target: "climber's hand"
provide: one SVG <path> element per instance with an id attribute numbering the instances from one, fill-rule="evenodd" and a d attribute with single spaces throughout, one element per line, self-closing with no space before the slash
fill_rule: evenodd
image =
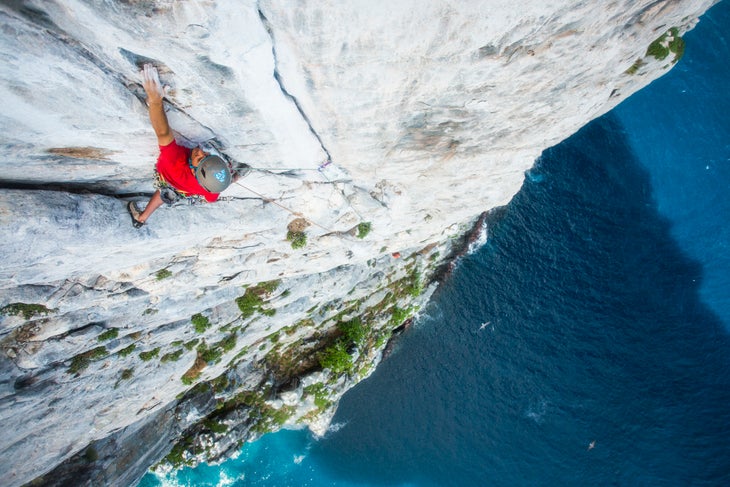
<path id="1" fill-rule="evenodd" d="M 168 122 L 162 102 L 164 95 L 163 87 L 160 82 L 157 69 L 151 64 L 145 64 L 142 74 L 143 80 L 143 86 L 146 92 L 149 109 L 149 115 L 152 126 L 158 139 L 158 143 L 161 147 L 169 145 L 174 140 L 174 136 Z"/>
<path id="2" fill-rule="evenodd" d="M 163 88 L 160 82 L 157 69 L 151 64 L 145 64 L 142 74 L 143 80 L 143 86 L 147 95 L 149 104 L 157 103 L 161 103 L 164 93 Z"/>

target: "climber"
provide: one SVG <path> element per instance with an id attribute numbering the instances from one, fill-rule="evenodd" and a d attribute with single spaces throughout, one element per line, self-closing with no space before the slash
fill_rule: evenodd
<path id="1" fill-rule="evenodd" d="M 157 137 L 160 151 L 155 170 L 155 192 L 142 212 L 134 202 L 129 202 L 127 208 L 132 218 L 133 226 L 138 229 L 143 226 L 152 213 L 164 203 L 171 204 L 182 197 L 199 201 L 215 202 L 221 192 L 238 179 L 238 174 L 233 173 L 227 163 L 217 155 L 213 155 L 199 147 L 189 149 L 177 144 L 170 127 L 163 106 L 164 93 L 156 68 L 150 64 L 145 64 L 142 75 L 144 89 L 146 93 L 151 123 Z"/>

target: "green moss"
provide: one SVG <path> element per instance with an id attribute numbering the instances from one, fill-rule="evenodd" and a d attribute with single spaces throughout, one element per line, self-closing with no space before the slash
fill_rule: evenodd
<path id="1" fill-rule="evenodd" d="M 295 325 L 296 328 L 314 327 L 316 325 L 315 324 L 314 320 L 307 318 L 306 318 L 297 322 Z"/>
<path id="2" fill-rule="evenodd" d="M 215 362 L 219 360 L 223 353 L 221 349 L 216 347 L 210 348 L 205 347 L 201 345 L 198 350 L 202 359 L 207 363 L 211 363 Z"/>
<path id="3" fill-rule="evenodd" d="M 223 354 L 228 352 L 234 349 L 236 345 L 236 336 L 232 333 L 219 342 L 215 343 L 211 347 L 207 347 L 204 342 L 198 347 L 198 351 L 201 358 L 207 362 L 217 362 Z"/>
<path id="4" fill-rule="evenodd" d="M 120 377 L 120 380 L 129 380 L 133 375 L 134 368 L 129 368 L 131 369 L 126 369 L 122 370 Z"/>
<path id="5" fill-rule="evenodd" d="M 169 454 L 165 457 L 165 461 L 171 464 L 176 469 L 180 468 L 183 466 L 192 466 L 192 462 L 185 459 L 185 452 L 193 447 L 193 437 L 187 435 L 175 444 Z"/>
<path id="6" fill-rule="evenodd" d="M 220 422 L 213 419 L 209 419 L 204 422 L 204 426 L 212 432 L 218 434 L 222 434 L 228 432 L 228 426 Z"/>
<path id="7" fill-rule="evenodd" d="M 200 313 L 196 313 L 191 317 L 191 321 L 194 326 L 195 331 L 198 333 L 203 333 L 210 327 L 210 323 L 209 319 Z"/>
<path id="8" fill-rule="evenodd" d="M 233 358 L 232 362 L 229 363 L 229 366 L 235 361 L 241 358 L 246 355 L 249 351 L 249 347 L 244 347 L 240 350 L 239 350 L 235 357 Z"/>
<path id="9" fill-rule="evenodd" d="M 279 409 L 275 409 L 266 405 L 266 406 L 258 410 L 258 416 L 252 428 L 256 433 L 263 434 L 272 431 L 275 426 L 281 426 L 285 424 L 288 419 L 292 416 L 295 410 L 294 406 L 284 406 Z"/>
<path id="10" fill-rule="evenodd" d="M 152 308 L 147 308 L 143 313 L 143 315 L 153 315 L 159 312 L 157 311 L 159 310 Z"/>
<path id="11" fill-rule="evenodd" d="M 322 367 L 326 369 L 330 369 L 333 373 L 338 374 L 351 371 L 353 363 L 352 362 L 352 358 L 347 352 L 345 344 L 341 342 L 337 342 L 336 344 L 325 349 L 319 356 L 319 362 Z"/>
<path id="12" fill-rule="evenodd" d="M 269 296 L 277 289 L 281 282 L 280 280 L 273 280 L 259 283 L 255 286 L 248 288 L 243 295 L 236 299 L 236 303 L 241 311 L 243 320 L 248 318 L 259 312 L 268 316 L 273 316 L 276 311 L 272 308 L 264 308 L 265 299 Z"/>
<path id="13" fill-rule="evenodd" d="M 116 328 L 110 328 L 102 333 L 97 337 L 98 341 L 105 341 L 115 339 L 118 337 L 118 329 Z"/>
<path id="14" fill-rule="evenodd" d="M 305 247 L 307 243 L 307 237 L 305 232 L 300 232 L 288 231 L 286 239 L 291 242 L 291 247 L 294 249 L 299 249 Z"/>
<path id="15" fill-rule="evenodd" d="M 172 272 L 167 269 L 160 269 L 162 270 L 158 270 L 155 276 L 158 281 L 168 278 L 172 276 Z"/>
<path id="16" fill-rule="evenodd" d="M 375 347 L 375 349 L 379 349 L 383 347 L 387 342 L 390 337 L 390 333 L 381 332 L 378 336 L 376 340 Z"/>
<path id="17" fill-rule="evenodd" d="M 358 374 L 360 378 L 360 380 L 364 379 L 370 373 L 372 369 L 372 365 L 367 364 L 361 368 L 358 372 Z"/>
<path id="18" fill-rule="evenodd" d="M 646 57 L 651 56 L 659 60 L 664 60 L 669 54 L 669 48 L 663 45 L 666 38 L 666 34 L 660 38 L 652 42 L 648 48 L 646 52 Z"/>
<path id="19" fill-rule="evenodd" d="M 236 303 L 241 311 L 243 320 L 250 317 L 254 315 L 261 307 L 264 301 L 261 297 L 253 293 L 250 293 L 248 289 L 244 295 L 236 299 Z"/>
<path id="20" fill-rule="evenodd" d="M 125 357 L 129 355 L 135 350 L 136 346 L 134 343 L 122 349 L 118 352 L 118 356 Z"/>
<path id="21" fill-rule="evenodd" d="M 669 43 L 668 48 L 674 55 L 673 63 L 677 62 L 683 57 L 685 49 L 685 44 L 684 40 L 679 35 L 678 28 L 671 28 L 670 32 L 673 38 Z"/>
<path id="22" fill-rule="evenodd" d="M 108 353 L 106 347 L 101 346 L 77 355 L 72 358 L 67 373 L 75 374 L 87 368 L 91 362 L 107 356 Z"/>
<path id="23" fill-rule="evenodd" d="M 278 280 L 265 281 L 258 284 L 253 288 L 252 288 L 255 292 L 260 293 L 270 294 L 274 292 L 281 284 L 281 280 L 277 279 Z"/>
<path id="24" fill-rule="evenodd" d="M 57 310 L 53 309 L 49 309 L 44 305 L 28 303 L 16 302 L 7 305 L 0 309 L 0 314 L 9 315 L 22 315 L 24 319 L 28 320 L 38 315 L 44 315 Z"/>
<path id="25" fill-rule="evenodd" d="M 410 284 L 406 290 L 410 296 L 415 297 L 413 298 L 420 296 L 424 291 L 421 275 L 416 269 L 411 274 L 411 280 Z"/>
<path id="26" fill-rule="evenodd" d="M 97 360 L 106 356 L 108 352 L 107 351 L 106 347 L 102 346 L 92 349 L 89 353 L 89 357 L 93 360 Z"/>
<path id="27" fill-rule="evenodd" d="M 357 227 L 357 238 L 362 239 L 363 239 L 370 233 L 371 229 L 371 223 L 369 222 L 361 222 Z"/>
<path id="28" fill-rule="evenodd" d="M 201 343 L 198 347 L 198 359 L 202 361 L 202 365 L 217 362 L 221 359 L 222 355 L 234 349 L 237 341 L 235 334 L 230 334 L 220 341 L 209 347 L 205 342 Z"/>
<path id="29" fill-rule="evenodd" d="M 98 460 L 98 453 L 96 449 L 92 446 L 89 446 L 86 450 L 84 454 L 84 458 L 89 464 Z"/>
<path id="30" fill-rule="evenodd" d="M 294 335 L 299 329 L 309 327 L 314 327 L 315 324 L 313 320 L 309 319 L 302 319 L 292 325 L 282 328 L 282 331 L 288 336 Z"/>
<path id="31" fill-rule="evenodd" d="M 199 339 L 197 338 L 194 339 L 184 343 L 183 347 L 189 351 L 194 349 L 197 345 L 199 343 Z"/>
<path id="32" fill-rule="evenodd" d="M 403 309 L 396 306 L 393 309 L 390 324 L 396 327 L 401 325 L 406 319 L 410 317 L 413 311 L 411 308 Z"/>
<path id="33" fill-rule="evenodd" d="M 245 405 L 249 407 L 256 408 L 260 408 L 265 406 L 265 395 L 267 391 L 254 392 L 252 391 L 245 391 L 236 395 L 233 399 L 235 403 Z"/>
<path id="34" fill-rule="evenodd" d="M 172 352 L 168 353 L 162 356 L 160 360 L 163 363 L 172 362 L 176 361 L 180 359 L 183 353 L 182 349 Z"/>
<path id="35" fill-rule="evenodd" d="M 240 392 L 224 403 L 217 405 L 217 410 L 215 414 L 220 417 L 231 411 L 237 410 L 246 407 L 248 410 L 249 423 L 253 432 L 262 434 L 282 425 L 294 414 L 295 408 L 291 406 L 284 406 L 276 410 L 266 402 L 265 398 L 270 395 L 270 389 L 267 388 L 259 391 L 244 391 Z M 210 430 L 219 426 L 213 424 L 220 421 L 215 418 L 209 418 L 205 424 Z"/>
<path id="36" fill-rule="evenodd" d="M 294 406 L 284 406 L 278 409 L 273 409 L 270 415 L 271 420 L 276 424 L 280 426 L 286 423 L 287 420 L 291 417 L 295 410 Z"/>
<path id="37" fill-rule="evenodd" d="M 230 334 L 221 341 L 218 344 L 224 352 L 228 352 L 234 349 L 237 343 L 237 339 L 235 334 Z"/>
<path id="38" fill-rule="evenodd" d="M 207 363 L 202 357 L 201 349 L 205 351 L 205 344 L 202 344 L 198 349 L 196 360 L 189 370 L 181 377 L 182 382 L 186 385 L 190 385 L 194 383 L 194 381 L 198 379 L 205 367 L 206 367 Z"/>
<path id="39" fill-rule="evenodd" d="M 222 392 L 227 388 L 229 384 L 229 377 L 225 373 L 210 382 L 211 386 L 214 392 Z"/>
<path id="40" fill-rule="evenodd" d="M 141 360 L 146 361 L 147 361 L 151 360 L 159 355 L 160 347 L 157 347 L 153 349 L 148 351 L 142 352 L 139 355 Z"/>
<path id="41" fill-rule="evenodd" d="M 329 399 L 329 395 L 327 392 L 327 388 L 324 384 L 320 383 L 316 383 L 309 386 L 305 387 L 303 391 L 305 395 L 314 395 L 314 402 L 320 413 L 332 405 L 332 401 Z"/>

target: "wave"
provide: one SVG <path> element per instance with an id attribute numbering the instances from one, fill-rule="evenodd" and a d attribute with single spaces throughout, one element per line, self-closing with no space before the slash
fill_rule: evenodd
<path id="1" fill-rule="evenodd" d="M 327 430 L 327 434 L 334 433 L 338 432 L 340 430 L 349 424 L 346 422 L 342 422 L 340 423 L 332 423 Z"/>
<path id="2" fill-rule="evenodd" d="M 467 256 L 473 254 L 481 248 L 487 242 L 489 233 L 488 228 L 487 218 L 483 218 L 480 222 L 478 227 L 475 232 L 473 239 L 469 243 L 466 252 Z"/>
<path id="3" fill-rule="evenodd" d="M 220 479 L 216 487 L 229 487 L 233 485 L 236 481 L 240 479 L 229 476 L 222 470 L 220 473 Z"/>
<path id="4" fill-rule="evenodd" d="M 526 417 L 534 421 L 535 423 L 540 424 L 544 423 L 544 419 L 548 411 L 548 407 L 549 405 L 548 401 L 544 399 L 541 399 L 535 404 L 530 405 L 525 413 Z"/>
<path id="5" fill-rule="evenodd" d="M 200 485 L 199 481 L 193 480 L 184 473 L 190 469 L 184 468 L 180 470 L 175 470 L 165 473 L 148 472 L 148 474 L 155 478 L 154 485 L 161 487 L 188 487 Z M 226 471 L 224 466 L 220 466 L 218 470 L 210 478 L 205 480 L 204 485 L 212 487 L 230 487 L 234 485 L 239 481 L 245 479 L 243 474 L 230 473 Z M 217 473 L 217 481 L 215 478 Z"/>
<path id="6" fill-rule="evenodd" d="M 539 173 L 534 167 L 525 172 L 525 174 L 528 180 L 533 183 L 538 184 L 543 182 L 545 178 L 544 174 Z M 537 159 L 535 166 L 540 162 L 541 157 Z"/>

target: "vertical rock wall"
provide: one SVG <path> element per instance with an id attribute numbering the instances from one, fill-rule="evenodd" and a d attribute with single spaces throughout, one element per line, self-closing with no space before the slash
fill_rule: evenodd
<path id="1" fill-rule="evenodd" d="M 518 8 L 508 1 L 334 1 L 10 0 L 0 3 L 0 100 L 0 148 L 0 361 L 0 417 L 7 433 L 1 443 L 0 483 L 19 486 L 67 462 L 57 473 L 94 483 L 133 479 L 172 449 L 173 464 L 218 457 L 265 430 L 298 423 L 324 428 L 340 394 L 368 373 L 390 335 L 428 296 L 422 293 L 434 271 L 483 210 L 506 204 L 539 154 L 671 68 L 681 54 L 680 37 L 714 0 L 525 1 Z M 168 90 L 165 107 L 178 142 L 191 146 L 204 141 L 215 145 L 235 164 L 248 163 L 254 170 L 213 205 L 163 207 L 142 230 L 133 230 L 123 205 L 130 199 L 145 200 L 152 191 L 152 170 L 158 149 L 147 116 L 138 68 L 147 61 L 156 65 Z M 350 357 L 351 367 L 343 369 L 322 358 L 336 348 Z M 118 446 L 141 439 L 150 445 L 145 455 Z M 294 248 L 287 236 L 293 230 L 305 232 L 305 246 Z M 365 331 L 352 324 L 358 316 Z M 646 51 L 653 42 L 663 49 Z"/>

